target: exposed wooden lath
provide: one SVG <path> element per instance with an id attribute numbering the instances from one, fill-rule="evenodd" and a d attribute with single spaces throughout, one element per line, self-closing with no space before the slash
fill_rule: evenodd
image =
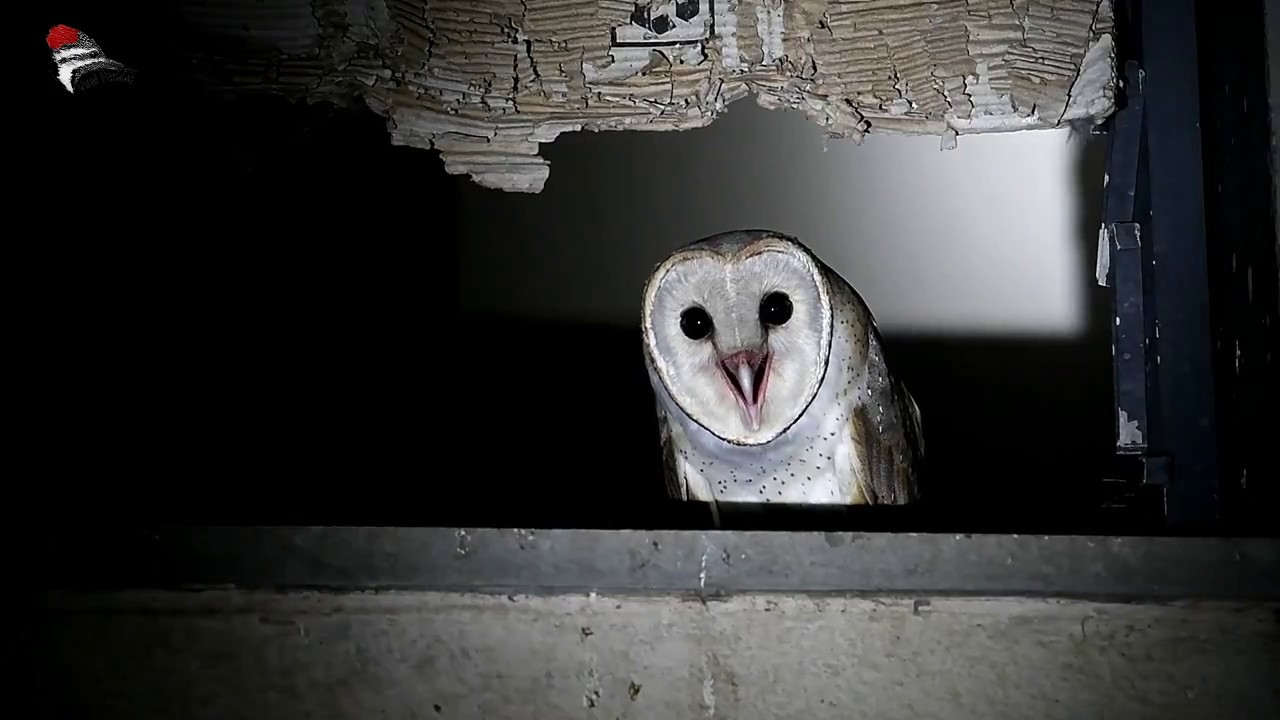
<path id="1" fill-rule="evenodd" d="M 482 185 L 511 191 L 540 192 L 550 171 L 538 148 L 563 132 L 581 130 L 679 130 L 707 125 L 732 101 L 752 95 L 762 107 L 800 110 L 832 136 L 860 140 L 867 131 L 940 135 L 943 148 L 954 146 L 958 135 L 1056 127 L 1066 123 L 1098 121 L 1113 111 L 1116 86 L 1111 0 L 792 0 L 652 0 L 650 5 L 622 0 L 345 0 L 222 0 L 211 2 L 180 1 L 179 6 L 197 41 L 186 44 L 200 73 L 213 84 L 238 90 L 257 89 L 317 100 L 361 99 L 386 117 L 394 143 L 440 149 L 449 172 L 468 175 Z"/>

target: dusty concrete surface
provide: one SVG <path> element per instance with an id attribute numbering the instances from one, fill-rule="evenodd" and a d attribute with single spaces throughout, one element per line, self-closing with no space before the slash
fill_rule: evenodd
<path id="1" fill-rule="evenodd" d="M 1272 718 L 1280 716 L 1275 678 L 1280 675 L 1276 605 L 1129 605 L 1023 599 L 809 598 L 791 595 L 750 595 L 706 603 L 674 597 L 610 597 L 601 595 L 515 596 L 417 592 L 325 594 L 210 591 L 195 593 L 126 593 L 52 596 L 45 645 L 57 669 L 53 691 L 59 717 L 131 718 L 609 718 L 733 718 L 1024 719 L 1033 718 Z"/>
<path id="2" fill-rule="evenodd" d="M 458 0 L 222 0 L 216 3 L 183 1 L 173 5 L 189 33 L 176 51 L 189 56 L 195 70 L 217 86 L 271 91 L 309 99 L 357 99 L 386 116 L 393 143 L 439 148 L 449 173 L 466 174 L 482 185 L 511 191 L 540 192 L 550 171 L 538 148 L 564 132 L 583 130 L 679 130 L 707 125 L 733 101 L 753 95 L 763 107 L 800 110 L 834 137 L 860 139 L 865 132 L 935 133 L 950 148 L 960 134 L 1055 127 L 1070 121 L 1097 121 L 1113 111 L 1116 91 L 1111 0 L 513 0 L 478 3 Z"/>

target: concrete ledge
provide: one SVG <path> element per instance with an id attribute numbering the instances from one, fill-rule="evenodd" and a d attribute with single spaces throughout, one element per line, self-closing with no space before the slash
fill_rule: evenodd
<path id="1" fill-rule="evenodd" d="M 192 719 L 535 718 L 733 718 L 1023 720 L 1030 718 L 1228 718 L 1242 720 L 1279 717 L 1276 606 L 1196 602 L 1173 605 L 1139 605 L 1038 599 L 846 597 L 744 594 L 709 604 L 672 597 L 593 594 L 538 596 L 424 592 L 344 593 L 211 591 L 55 594 L 41 645 L 57 665 L 45 709 L 60 718 Z"/>
<path id="2" fill-rule="evenodd" d="M 537 718 L 733 718 L 1017 720 L 1028 718 L 1272 718 L 1280 716 L 1280 570 L 1276 540 L 826 533 L 536 530 L 453 528 L 198 528 L 63 534 L 34 556 L 47 570 L 29 621 L 20 625 L 47 716 L 62 718 L 192 719 Z"/>
<path id="3" fill-rule="evenodd" d="M 43 557 L 44 587 L 87 590 L 198 587 L 265 589 L 320 588 L 334 590 L 398 589 L 533 594 L 597 592 L 615 594 L 681 594 L 709 598 L 754 592 L 1083 598 L 1131 602 L 1189 599 L 1280 600 L 1280 539 L 740 532 L 476 529 L 468 528 L 259 528 L 162 529 L 124 533 L 87 532 L 75 537 L 59 533 Z"/>

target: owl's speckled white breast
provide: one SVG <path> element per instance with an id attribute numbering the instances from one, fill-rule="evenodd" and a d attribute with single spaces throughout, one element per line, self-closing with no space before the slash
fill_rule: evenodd
<path id="1" fill-rule="evenodd" d="M 811 504 L 846 503 L 850 501 L 855 471 L 853 450 L 848 431 L 852 403 L 825 383 L 817 397 L 799 421 L 775 441 L 761 446 L 743 447 L 726 443 L 695 424 L 681 421 L 687 444 L 682 444 L 678 451 L 690 471 L 703 477 L 718 501 Z"/>

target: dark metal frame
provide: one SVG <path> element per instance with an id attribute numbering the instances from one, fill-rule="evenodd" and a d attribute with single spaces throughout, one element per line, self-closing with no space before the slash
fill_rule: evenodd
<path id="1" fill-rule="evenodd" d="M 1268 139 L 1240 113 L 1223 112 L 1220 87 L 1254 82 L 1255 114 L 1266 115 L 1265 80 L 1257 93 L 1264 67 L 1228 60 L 1262 48 L 1262 3 L 1245 0 L 1216 25 L 1197 14 L 1196 0 L 1120 0 L 1116 5 L 1124 104 L 1109 123 L 1108 182 L 1104 196 L 1103 229 L 1109 255 L 1108 283 L 1114 290 L 1113 360 L 1117 451 L 1143 458 L 1143 483 L 1159 489 L 1163 515 L 1169 528 L 1204 532 L 1224 529 L 1224 520 L 1240 519 L 1241 495 L 1231 488 L 1252 462 L 1254 477 L 1276 466 L 1229 439 L 1265 420 L 1256 399 L 1249 412 L 1237 412 L 1244 400 L 1223 349 L 1226 326 L 1255 340 L 1249 347 L 1251 363 L 1266 366 L 1246 383 L 1251 393 L 1274 393 L 1272 357 L 1277 323 L 1264 321 L 1265 314 L 1244 309 L 1223 282 L 1223 257 L 1237 252 L 1232 243 L 1253 248 L 1251 259 L 1259 269 L 1270 269 L 1269 297 L 1275 295 L 1275 250 L 1260 252 L 1246 236 L 1263 216 L 1271 229 L 1269 206 L 1257 197 L 1274 197 L 1270 173 L 1242 176 L 1239 163 L 1230 167 L 1216 160 L 1224 145 L 1239 143 L 1245 152 L 1266 154 Z M 1225 23 L 1238 30 L 1251 23 L 1258 27 L 1257 38 L 1222 32 Z M 1229 197 L 1220 191 L 1225 181 L 1238 191 Z"/>
<path id="2" fill-rule="evenodd" d="M 674 594 L 705 602 L 736 593 L 774 592 L 916 596 L 1058 597 L 1126 602 L 1213 599 L 1240 601 L 1280 601 L 1280 540 L 1264 539 L 847 533 L 815 533 L 429 528 L 210 527 L 65 534 L 30 555 L 44 574 L 41 590 L 58 592 L 153 589 L 312 589 L 342 591 L 405 589 L 515 594 L 605 593 L 610 594 Z"/>

